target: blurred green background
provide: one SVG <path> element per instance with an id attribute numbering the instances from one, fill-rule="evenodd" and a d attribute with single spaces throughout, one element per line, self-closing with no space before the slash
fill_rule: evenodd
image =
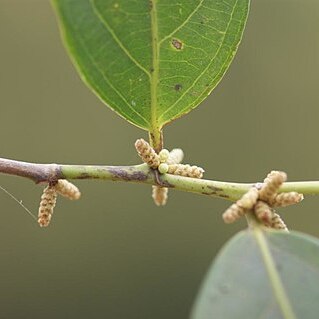
<path id="1" fill-rule="evenodd" d="M 0 254 L 0 318 L 43 318 L 186 319 L 205 272 L 221 246 L 234 234 L 245 226 L 244 221 L 231 225 L 224 225 L 220 215 L 230 203 L 220 200 L 171 190 L 169 202 L 165 208 L 154 207 L 150 195 L 150 186 L 96 181 L 81 181 L 77 183 L 84 196 L 77 203 L 59 199 L 51 226 L 47 229 L 40 229 L 21 207 L 1 191 Z M 290 180 L 319 180 L 318 124 L 319 112 L 319 2 L 315 0 L 260 0 L 253 2 L 244 38 L 234 62 L 222 82 L 208 99 L 196 110 L 165 128 L 166 148 L 182 147 L 186 154 L 185 161 L 203 166 L 206 170 L 206 178 L 219 180 L 248 182 L 259 181 L 272 169 L 286 170 Z M 54 14 L 48 0 L 0 0 L 0 111 L 1 157 L 45 163 L 112 164 L 131 164 L 139 162 L 133 144 L 138 137 L 146 137 L 146 133 L 128 124 L 103 105 L 83 84 L 76 73 L 61 43 Z M 319 236 L 319 196 L 308 198 L 298 206 L 280 211 L 290 228 Z M 36 213 L 42 188 L 22 178 L 0 175 L 0 184 Z"/>

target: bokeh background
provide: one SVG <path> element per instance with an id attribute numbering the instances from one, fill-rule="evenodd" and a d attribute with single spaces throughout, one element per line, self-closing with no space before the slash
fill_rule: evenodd
<path id="1" fill-rule="evenodd" d="M 150 197 L 150 186 L 96 181 L 81 181 L 77 183 L 84 196 L 77 203 L 59 199 L 51 226 L 47 229 L 41 229 L 16 202 L 0 190 L 0 318 L 43 318 L 182 319 L 187 318 L 193 301 L 206 270 L 221 247 L 230 237 L 245 226 L 244 221 L 231 225 L 223 225 L 221 213 L 230 204 L 226 201 L 171 190 L 169 202 L 165 208 L 155 207 Z M 315 0 L 257 0 L 252 3 L 251 12 L 242 44 L 228 73 L 210 97 L 197 110 L 165 127 L 166 148 L 179 147 L 185 149 L 186 161 L 205 167 L 207 179 L 248 182 L 259 181 L 272 169 L 286 170 L 290 180 L 319 180 L 318 124 L 319 112 L 319 2 Z M 139 162 L 133 144 L 138 137 L 147 137 L 144 132 L 128 124 L 103 105 L 83 84 L 76 73 L 61 43 L 54 14 L 48 0 L 0 0 L 0 117 L 1 157 L 45 163 L 112 164 L 133 164 Z M 290 228 L 319 236 L 319 197 L 308 197 L 300 206 L 280 210 Z M 36 213 L 42 188 L 22 178 L 0 175 L 0 184 Z"/>

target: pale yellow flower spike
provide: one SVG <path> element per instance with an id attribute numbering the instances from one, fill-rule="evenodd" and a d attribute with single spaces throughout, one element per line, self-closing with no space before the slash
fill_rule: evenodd
<path id="1" fill-rule="evenodd" d="M 257 201 L 259 194 L 258 195 L 258 191 L 255 187 L 251 187 L 248 192 L 243 195 L 236 203 L 239 206 L 246 210 L 250 210 L 253 208 Z"/>
<path id="2" fill-rule="evenodd" d="M 287 176 L 286 173 L 278 171 L 271 171 L 267 176 L 265 179 L 261 189 L 259 191 L 259 198 L 264 201 L 267 202 L 271 202 L 273 198 L 275 196 L 279 189 L 282 184 L 287 180 Z"/>
<path id="3" fill-rule="evenodd" d="M 75 185 L 70 182 L 69 181 L 60 179 L 55 186 L 57 192 L 63 196 L 71 200 L 76 200 L 80 198 L 81 194 L 79 190 Z"/>
<path id="4" fill-rule="evenodd" d="M 55 188 L 55 186 L 50 186 L 49 184 L 44 190 L 42 195 L 38 212 L 38 222 L 41 228 L 42 227 L 47 227 L 49 224 L 52 217 L 57 198 L 57 192 Z"/>
<path id="5" fill-rule="evenodd" d="M 241 207 L 236 204 L 232 204 L 224 213 L 223 216 L 222 216 L 225 223 L 229 224 L 234 222 L 243 216 L 244 216 L 245 212 L 246 212 L 244 208 Z"/>
<path id="6" fill-rule="evenodd" d="M 271 207 L 283 207 L 298 203 L 303 199 L 303 195 L 296 192 L 283 193 L 277 194 L 280 187 L 287 179 L 286 173 L 277 171 L 273 171 L 268 174 L 260 188 L 256 186 L 252 188 L 246 193 L 223 214 L 223 218 L 226 223 L 232 223 L 245 214 L 249 212 L 253 212 L 259 221 L 266 226 L 277 229 L 288 231 L 287 227 L 279 215 L 275 213 L 274 209 Z"/>
<path id="7" fill-rule="evenodd" d="M 154 203 L 158 206 L 163 206 L 167 203 L 168 193 L 168 188 L 164 187 L 154 186 L 152 186 L 152 197 L 154 201 Z"/>
<path id="8" fill-rule="evenodd" d="M 303 194 L 300 194 L 296 192 L 290 192 L 286 193 L 281 193 L 276 195 L 272 200 L 271 204 L 275 207 L 285 207 L 291 205 L 296 204 L 302 201 L 304 197 Z"/>
<path id="9" fill-rule="evenodd" d="M 274 213 L 272 218 L 270 227 L 276 229 L 283 230 L 287 232 L 288 232 L 288 229 L 286 225 L 279 215 L 275 213 Z"/>
<path id="10" fill-rule="evenodd" d="M 160 163 L 160 159 L 158 154 L 155 151 L 150 145 L 150 144 L 143 139 L 138 139 L 135 143 L 135 147 L 139 155 L 143 161 L 144 162 L 149 166 L 154 169 L 157 169 Z"/>
<path id="11" fill-rule="evenodd" d="M 227 209 L 223 215 L 223 220 L 224 218 L 225 223 L 233 223 L 254 207 L 257 201 L 258 197 L 258 190 L 254 187 L 253 187 L 246 193 L 234 204 L 233 204 Z"/>
<path id="12" fill-rule="evenodd" d="M 266 203 L 262 201 L 257 201 L 257 202 L 254 209 L 255 214 L 258 220 L 260 220 L 263 224 L 267 226 L 271 226 L 272 222 L 272 218 L 274 213 L 271 207 Z"/>
<path id="13" fill-rule="evenodd" d="M 197 178 L 201 178 L 203 177 L 204 169 L 203 169 L 200 167 L 181 164 L 171 164 L 169 165 L 168 166 L 168 172 L 166 173 L 177 175 L 188 177 Z"/>

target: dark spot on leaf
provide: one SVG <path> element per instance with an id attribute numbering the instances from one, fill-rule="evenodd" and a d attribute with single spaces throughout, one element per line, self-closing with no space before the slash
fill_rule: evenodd
<path id="1" fill-rule="evenodd" d="M 153 71 L 154 73 L 154 68 L 153 67 L 151 68 L 150 69 L 151 74 Z"/>
<path id="2" fill-rule="evenodd" d="M 217 195 L 222 198 L 229 198 L 229 195 L 221 194 Z"/>
<path id="3" fill-rule="evenodd" d="M 175 84 L 174 88 L 176 91 L 180 91 L 182 89 L 182 85 L 180 84 Z"/>
<path id="4" fill-rule="evenodd" d="M 201 24 L 204 24 L 204 21 L 200 21 Z"/>
<path id="5" fill-rule="evenodd" d="M 183 44 L 180 40 L 176 39 L 172 39 L 171 43 L 174 48 L 178 50 L 181 50 L 183 48 Z"/>

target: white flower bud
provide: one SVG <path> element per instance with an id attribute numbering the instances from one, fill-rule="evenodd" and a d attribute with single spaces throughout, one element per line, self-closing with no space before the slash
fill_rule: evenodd
<path id="1" fill-rule="evenodd" d="M 159 172 L 162 174 L 164 174 L 168 172 L 169 167 L 167 163 L 161 163 L 158 168 Z"/>

